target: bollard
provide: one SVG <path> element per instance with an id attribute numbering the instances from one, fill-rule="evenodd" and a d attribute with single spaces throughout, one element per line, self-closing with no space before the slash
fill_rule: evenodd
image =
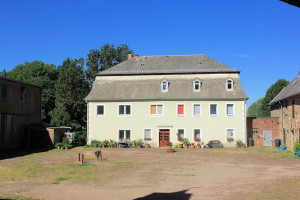
<path id="1" fill-rule="evenodd" d="M 100 155 L 101 163 L 102 161 L 102 153 L 101 151 Z"/>
<path id="2" fill-rule="evenodd" d="M 84 162 L 84 154 L 82 154 L 82 165 Z"/>
<path id="3" fill-rule="evenodd" d="M 81 156 L 79 152 L 78 155 L 78 161 L 80 162 L 81 159 L 80 158 Z"/>

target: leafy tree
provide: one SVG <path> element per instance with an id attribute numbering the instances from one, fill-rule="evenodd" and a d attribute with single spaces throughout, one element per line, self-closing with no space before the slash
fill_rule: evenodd
<path id="1" fill-rule="evenodd" d="M 72 127 L 77 136 L 85 140 L 85 136 L 82 127 L 86 127 L 86 105 L 83 99 L 89 91 L 89 87 L 84 69 L 84 58 L 77 59 L 73 59 L 69 58 L 64 60 L 62 66 L 58 66 L 59 75 L 55 87 L 55 97 L 56 95 L 55 103 L 55 107 L 50 113 L 52 118 L 51 123 L 56 126 L 68 126 Z"/>
<path id="2" fill-rule="evenodd" d="M 262 115 L 262 103 L 264 98 L 261 98 L 251 104 L 248 108 L 247 113 L 247 117 L 261 117 Z"/>
<path id="3" fill-rule="evenodd" d="M 37 85 L 43 87 L 42 96 L 42 120 L 45 125 L 49 124 L 51 119 L 49 113 L 55 106 L 54 102 L 55 100 L 54 92 L 55 90 L 55 82 L 58 75 L 58 71 L 54 64 L 46 64 L 42 61 L 34 61 L 32 62 L 26 62 L 23 64 L 17 65 L 13 70 L 6 73 L 7 77 L 12 79 L 26 82 Z"/>
<path id="4" fill-rule="evenodd" d="M 281 91 L 281 90 L 289 84 L 289 81 L 288 81 L 284 79 L 280 79 L 270 86 L 270 87 L 267 91 L 264 98 L 262 102 L 262 115 L 265 117 L 270 117 L 271 115 L 271 108 L 269 104 Z"/>
<path id="5" fill-rule="evenodd" d="M 1 73 L 0 71 L 0 76 L 6 78 L 7 77 L 7 73 L 5 68 Z"/>
<path id="6" fill-rule="evenodd" d="M 91 87 L 95 77 L 98 72 L 103 71 L 117 64 L 126 60 L 127 58 L 128 53 L 133 54 L 134 57 L 134 55 L 133 50 L 129 49 L 128 45 L 124 44 L 120 45 L 116 48 L 112 45 L 108 44 L 104 44 L 100 49 L 100 50 L 96 49 L 90 50 L 87 56 L 87 62 L 86 60 L 87 70 L 87 78 L 89 82 L 89 83 Z"/>

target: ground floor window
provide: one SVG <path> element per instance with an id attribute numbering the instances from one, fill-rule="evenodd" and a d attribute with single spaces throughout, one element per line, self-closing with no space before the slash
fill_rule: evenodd
<path id="1" fill-rule="evenodd" d="M 199 129 L 194 129 L 194 138 L 195 142 L 200 142 L 201 140 L 200 133 L 201 135 L 201 130 Z"/>
<path id="2" fill-rule="evenodd" d="M 144 140 L 151 140 L 151 129 L 144 129 Z"/>
<path id="3" fill-rule="evenodd" d="M 227 137 L 227 141 L 230 142 L 234 141 L 234 129 L 227 129 L 227 134 L 226 132 Z"/>
<path id="4" fill-rule="evenodd" d="M 177 129 L 178 142 L 179 141 L 183 141 L 184 135 L 184 129 Z"/>
<path id="5" fill-rule="evenodd" d="M 129 130 L 119 130 L 119 140 L 123 140 L 126 139 L 130 140 L 131 136 L 130 138 L 131 134 L 131 131 Z"/>

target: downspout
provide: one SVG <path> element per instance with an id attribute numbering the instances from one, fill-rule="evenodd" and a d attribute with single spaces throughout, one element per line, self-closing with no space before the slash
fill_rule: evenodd
<path id="1" fill-rule="evenodd" d="M 86 100 L 87 106 L 87 129 L 86 127 L 87 131 L 87 143 L 89 140 L 89 105 L 88 100 Z"/>
<path id="2" fill-rule="evenodd" d="M 283 137 L 283 112 L 282 103 L 279 101 L 280 106 L 281 110 L 281 138 L 284 142 Z M 284 145 L 286 145 L 285 143 Z"/>
<path id="3" fill-rule="evenodd" d="M 247 145 L 245 146 L 249 146 L 247 144 L 247 128 L 246 113 L 246 98 L 244 98 L 244 126 L 245 134 L 244 132 L 245 136 L 244 135 L 245 141 L 243 142 Z"/>

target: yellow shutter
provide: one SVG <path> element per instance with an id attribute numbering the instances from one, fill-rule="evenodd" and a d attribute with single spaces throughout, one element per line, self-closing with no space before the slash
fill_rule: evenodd
<path id="1" fill-rule="evenodd" d="M 151 105 L 151 112 L 152 116 L 154 114 L 156 114 L 156 105 Z"/>

